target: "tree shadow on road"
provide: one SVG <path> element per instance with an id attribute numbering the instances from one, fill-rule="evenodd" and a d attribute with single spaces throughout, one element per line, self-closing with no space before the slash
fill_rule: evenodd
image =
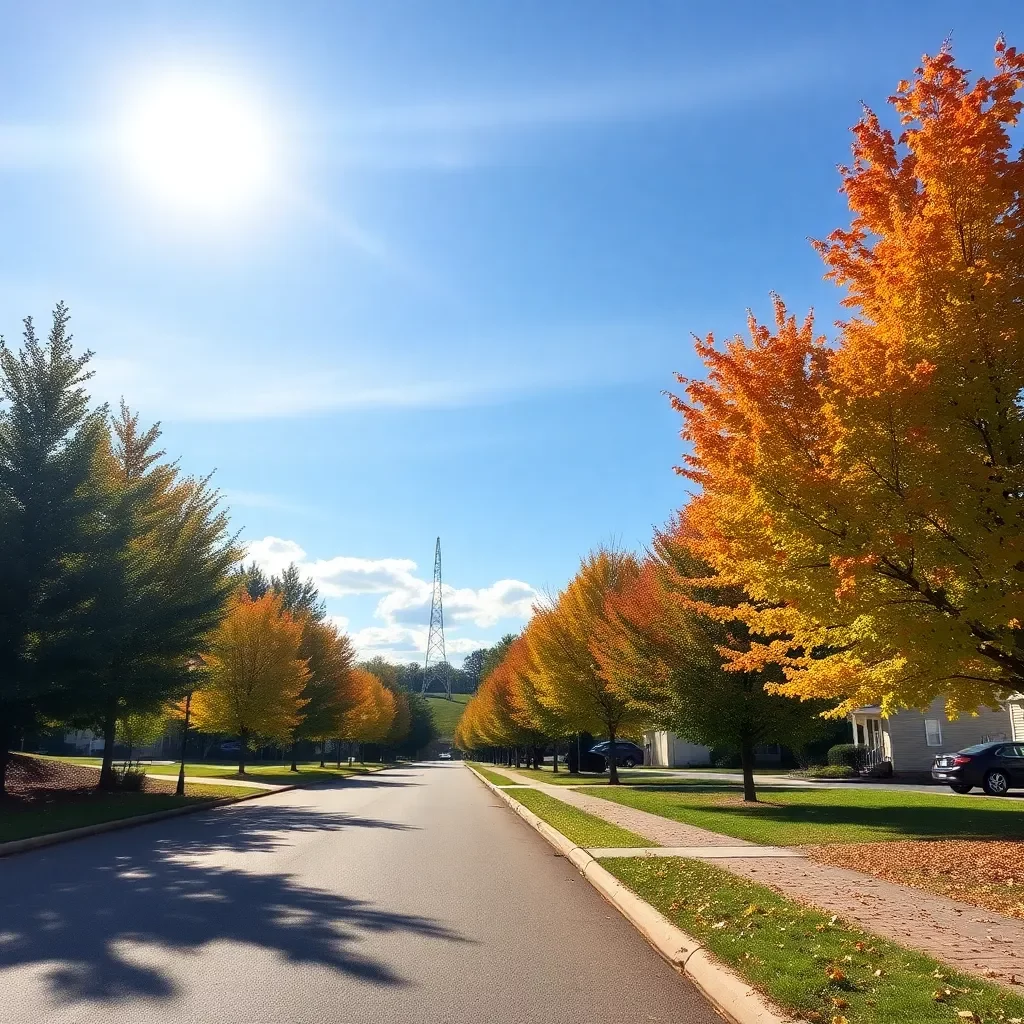
<path id="1" fill-rule="evenodd" d="M 341 812 L 327 812 L 295 805 L 276 805 L 259 801 L 248 801 L 211 812 L 164 823 L 159 828 L 159 837 L 150 840 L 158 851 L 169 854 L 212 853 L 222 851 L 249 852 L 268 852 L 293 841 L 288 833 L 335 832 L 359 828 L 381 829 L 395 831 L 417 831 L 418 827 L 379 819 L 361 817 Z"/>
<path id="2" fill-rule="evenodd" d="M 451 942 L 470 941 L 436 920 L 392 911 L 333 892 L 300 884 L 288 874 L 249 871 L 207 863 L 193 855 L 215 851 L 262 852 L 287 841 L 287 832 L 351 828 L 403 828 L 387 823 L 279 806 L 247 815 L 206 815 L 217 820 L 209 833 L 184 828 L 182 821 L 156 839 L 150 826 L 5 861 L 0 884 L 0 971 L 23 965 L 46 966 L 51 995 L 58 1002 L 88 1001 L 115 1004 L 141 998 L 172 999 L 178 986 L 164 965 L 217 941 L 240 943 L 275 952 L 293 962 L 320 965 L 379 984 L 401 985 L 406 982 L 386 964 L 361 954 L 355 946 L 368 933 L 396 932 Z M 210 822 L 191 820 L 206 829 Z"/>

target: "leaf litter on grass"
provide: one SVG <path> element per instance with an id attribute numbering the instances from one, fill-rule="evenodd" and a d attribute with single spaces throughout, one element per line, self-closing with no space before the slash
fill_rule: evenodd
<path id="1" fill-rule="evenodd" d="M 1018 919 L 1024 919 L 1024 844 L 1018 841 L 950 839 L 819 845 L 803 847 L 809 857 L 819 862 L 864 872 L 887 881 L 908 885 Z"/>

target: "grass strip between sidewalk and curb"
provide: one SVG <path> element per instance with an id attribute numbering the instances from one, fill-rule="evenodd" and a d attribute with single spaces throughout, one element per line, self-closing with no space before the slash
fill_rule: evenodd
<path id="1" fill-rule="evenodd" d="M 833 1024 L 980 1024 L 999 1024 L 1024 1019 L 1024 998 L 1000 986 L 959 973 L 925 955 L 890 942 L 704 862 L 677 858 L 660 859 L 639 857 L 601 862 L 609 872 L 775 1003 L 805 1020 Z"/>
<path id="2" fill-rule="evenodd" d="M 508 794 L 579 847 L 584 848 L 648 848 L 660 845 L 651 840 L 576 808 L 545 793 L 532 789 L 517 789 Z"/>
<path id="3" fill-rule="evenodd" d="M 517 785 L 513 780 L 496 771 L 491 770 L 477 763 L 472 763 L 473 769 L 479 774 L 498 787 L 512 786 Z"/>

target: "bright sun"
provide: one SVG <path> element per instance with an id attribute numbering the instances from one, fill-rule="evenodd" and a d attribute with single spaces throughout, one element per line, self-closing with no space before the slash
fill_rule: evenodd
<path id="1" fill-rule="evenodd" d="M 211 215 L 232 213 L 253 204 L 269 187 L 272 169 L 272 145 L 268 123 L 244 93 L 231 83 L 216 76 L 191 73 L 168 76 L 149 85 L 137 94 L 126 118 L 123 131 L 124 160 L 133 174 L 156 198 L 174 207 Z"/>

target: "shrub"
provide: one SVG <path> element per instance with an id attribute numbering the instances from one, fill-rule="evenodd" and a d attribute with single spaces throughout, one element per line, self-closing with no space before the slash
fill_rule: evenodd
<path id="1" fill-rule="evenodd" d="M 866 747 L 856 744 L 839 744 L 830 748 L 827 755 L 827 761 L 830 766 L 846 766 L 858 772 L 864 768 L 866 760 Z"/>
<path id="2" fill-rule="evenodd" d="M 129 792 L 140 792 L 144 790 L 146 777 L 145 770 L 138 766 L 125 765 L 122 769 L 115 769 L 116 786 L 118 790 Z"/>
<path id="3" fill-rule="evenodd" d="M 832 765 L 822 766 L 810 766 L 804 770 L 793 773 L 810 779 L 836 779 L 859 778 L 859 772 L 848 765 Z"/>

